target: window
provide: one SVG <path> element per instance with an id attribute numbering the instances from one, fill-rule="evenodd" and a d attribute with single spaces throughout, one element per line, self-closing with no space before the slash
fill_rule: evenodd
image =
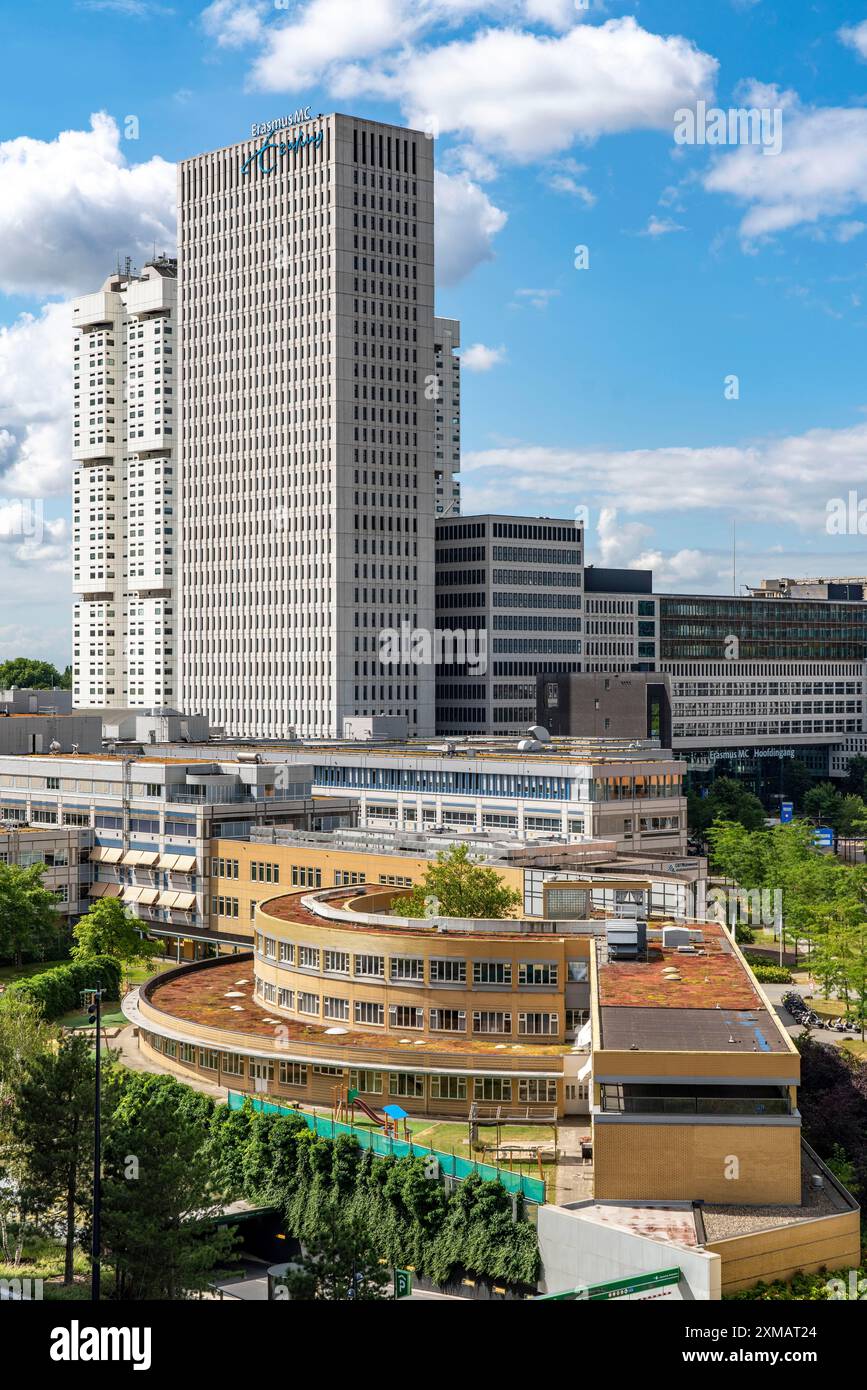
<path id="1" fill-rule="evenodd" d="M 222 1055 L 222 1072 L 227 1075 L 240 1076 L 244 1076 L 244 1060 L 240 1054 L 224 1052 Z"/>
<path id="2" fill-rule="evenodd" d="M 465 1011 L 453 1009 L 430 1009 L 430 1026 L 433 1031 L 453 1032 L 466 1032 L 466 1015 Z"/>
<path id="3" fill-rule="evenodd" d="M 325 996 L 323 1000 L 323 1010 L 325 1018 L 341 1021 L 348 1021 L 350 1016 L 349 1005 L 348 999 L 337 997 Z"/>
<path id="4" fill-rule="evenodd" d="M 384 957 L 373 955 L 355 955 L 354 960 L 354 974 L 358 977 L 367 977 L 380 978 L 384 976 Z"/>
<path id="5" fill-rule="evenodd" d="M 281 941 L 279 944 L 279 959 L 282 964 L 294 964 L 295 958 L 295 948 L 293 943 Z"/>
<path id="6" fill-rule="evenodd" d="M 466 980 L 466 963 L 463 959 L 447 958 L 432 958 L 429 963 L 429 980 L 431 984 L 464 984 Z"/>
<path id="7" fill-rule="evenodd" d="M 317 1065 L 313 1067 L 314 1075 L 343 1077 L 343 1070 L 341 1067 L 322 1065 Z"/>
<path id="8" fill-rule="evenodd" d="M 264 937 L 264 954 L 267 959 L 277 960 L 277 943 L 275 938 L 269 937 Z"/>
<path id="9" fill-rule="evenodd" d="M 199 1050 L 199 1065 L 202 1069 L 216 1071 L 219 1069 L 219 1052 L 215 1049 L 205 1049 L 203 1048 Z"/>
<path id="10" fill-rule="evenodd" d="M 432 1099 L 453 1100 L 467 1100 L 467 1078 L 462 1076 L 450 1075 L 448 1076 L 432 1076 L 430 1083 L 430 1095 Z"/>
<path id="11" fill-rule="evenodd" d="M 310 1015 L 318 1016 L 320 1011 L 319 1004 L 319 995 L 307 992 L 299 992 L 297 1008 L 298 1012 Z"/>
<path id="12" fill-rule="evenodd" d="M 319 970 L 320 953 L 318 948 L 311 947 L 303 945 L 299 947 L 298 958 L 299 968 L 306 969 Z"/>
<path id="13" fill-rule="evenodd" d="M 389 1078 L 389 1095 L 408 1098 L 424 1098 L 424 1075 L 409 1073 L 390 1073 Z"/>
<path id="14" fill-rule="evenodd" d="M 292 1010 L 295 1006 L 295 991 L 285 988 L 279 988 L 277 1001 L 279 1006 L 283 1008 Z"/>
<path id="15" fill-rule="evenodd" d="M 473 1032 L 479 1034 L 512 1034 L 512 1016 L 510 1012 L 492 1011 L 473 1011 Z"/>
<path id="16" fill-rule="evenodd" d="M 551 962 L 538 962 L 522 961 L 519 966 L 519 986 L 535 986 L 556 987 L 558 982 L 558 965 Z"/>
<path id="17" fill-rule="evenodd" d="M 512 1100 L 512 1085 L 511 1080 L 491 1077 L 475 1077 L 473 1083 L 474 1100 L 492 1101 L 499 1102 Z"/>
<path id="18" fill-rule="evenodd" d="M 391 1005 L 389 1009 L 389 1026 L 398 1029 L 424 1029 L 424 1011 L 422 1007 Z"/>
<path id="19" fill-rule="evenodd" d="M 473 981 L 474 985 L 510 987 L 512 982 L 512 966 L 510 961 L 496 961 L 478 960 L 473 962 Z"/>
<path id="20" fill-rule="evenodd" d="M 367 1070 L 351 1070 L 349 1076 L 349 1089 L 355 1089 L 364 1094 L 382 1094 L 382 1072 Z"/>
<path id="21" fill-rule="evenodd" d="M 390 977 L 393 982 L 407 981 L 424 982 L 424 958 L 410 957 L 391 957 L 390 962 Z"/>
<path id="22" fill-rule="evenodd" d="M 306 1087 L 308 1078 L 307 1065 L 291 1062 L 279 1062 L 279 1080 L 281 1084 L 289 1086 Z"/>
<path id="23" fill-rule="evenodd" d="M 354 1017 L 356 1023 L 379 1025 L 384 1025 L 384 1005 L 380 1003 L 356 1000 L 354 1007 Z"/>
<path id="24" fill-rule="evenodd" d="M 589 978 L 589 960 L 572 960 L 567 963 L 567 978 L 570 983 L 587 982 Z"/>
<path id="25" fill-rule="evenodd" d="M 557 1035 L 559 1031 L 559 1015 L 551 1013 L 518 1013 L 518 1035 Z"/>
<path id="26" fill-rule="evenodd" d="M 557 1086 L 556 1081 L 552 1080 L 532 1078 L 520 1078 L 518 1084 L 518 1098 L 520 1102 L 531 1103 L 557 1103 Z"/>
<path id="27" fill-rule="evenodd" d="M 323 954 L 323 968 L 326 973 L 335 973 L 349 976 L 350 960 L 348 951 L 325 950 Z"/>

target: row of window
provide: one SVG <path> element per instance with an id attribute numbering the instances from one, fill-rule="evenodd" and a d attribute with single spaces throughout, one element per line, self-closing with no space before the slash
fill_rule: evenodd
<path id="1" fill-rule="evenodd" d="M 204 1048 L 153 1035 L 150 1041 L 155 1050 L 172 1059 L 210 1071 L 220 1071 L 224 1076 L 242 1077 L 247 1074 L 254 1079 L 274 1081 L 276 1076 L 282 1086 L 307 1088 L 311 1070 L 314 1075 L 343 1076 L 343 1068 L 282 1061 L 278 1063 L 265 1059 L 248 1059 L 239 1054 Z M 513 1082 L 511 1078 L 436 1075 L 429 1078 L 430 1099 L 467 1100 L 470 1080 L 473 1099 L 483 1101 L 511 1101 L 513 1097 Z M 350 1070 L 349 1087 L 367 1095 L 383 1095 L 386 1075 L 388 1096 L 415 1099 L 425 1099 L 425 1075 L 420 1073 L 383 1072 L 370 1070 Z M 557 1103 L 557 1083 L 553 1078 L 517 1078 L 517 1099 L 523 1103 Z"/>
<path id="2" fill-rule="evenodd" d="M 371 979 L 386 979 L 386 956 L 359 952 L 351 958 L 349 950 L 325 949 L 284 941 L 256 932 L 256 951 L 262 958 L 323 973 Z M 472 961 L 472 984 L 510 989 L 513 983 L 514 970 L 512 960 L 481 959 Z M 519 987 L 557 988 L 560 980 L 559 964 L 555 962 L 526 960 L 517 962 L 517 982 Z M 427 979 L 430 984 L 465 985 L 469 979 L 466 959 L 449 956 L 443 958 L 429 957 Z M 425 957 L 391 955 L 388 959 L 388 978 L 393 982 L 425 983 Z M 583 960 L 568 961 L 568 978 L 572 983 L 587 980 L 587 962 Z"/>

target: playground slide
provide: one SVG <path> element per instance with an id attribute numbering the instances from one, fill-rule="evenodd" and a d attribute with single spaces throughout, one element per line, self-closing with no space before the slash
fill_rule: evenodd
<path id="1" fill-rule="evenodd" d="M 385 1127 L 386 1122 L 384 1117 L 380 1115 L 361 1099 L 357 1097 L 350 1103 L 357 1107 L 370 1119 L 377 1125 L 381 1127 Z"/>

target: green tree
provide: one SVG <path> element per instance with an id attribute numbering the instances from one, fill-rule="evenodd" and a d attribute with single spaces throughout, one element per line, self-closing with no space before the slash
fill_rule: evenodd
<path id="1" fill-rule="evenodd" d="M 72 928 L 76 943 L 70 952 L 74 959 L 87 959 L 97 956 L 109 956 L 123 966 L 153 958 L 159 948 L 142 937 L 138 919 L 125 908 L 118 898 L 103 898 L 97 900 Z"/>
<path id="2" fill-rule="evenodd" d="M 0 663 L 0 689 L 8 689 L 14 686 L 32 689 L 70 688 L 64 685 L 64 678 L 52 663 L 37 659 L 19 657 Z"/>
<path id="3" fill-rule="evenodd" d="M 64 1279 L 68 1283 L 72 1281 L 76 1226 L 87 1205 L 88 1182 L 92 1171 L 95 1065 L 87 1039 L 80 1034 L 65 1034 L 54 1049 L 31 1058 L 17 1092 L 12 1119 L 12 1133 L 19 1149 L 21 1168 L 21 1198 L 24 1209 L 39 1217 L 58 1211 L 59 1222 L 64 1229 Z"/>
<path id="4" fill-rule="evenodd" d="M 21 1207 L 22 1177 L 22 1154 L 12 1125 L 18 1086 L 22 1077 L 38 1058 L 45 1055 L 57 1035 L 42 1019 L 40 1010 L 29 1001 L 12 996 L 6 996 L 0 1008 L 0 1254 L 4 1262 L 14 1265 L 19 1263 L 23 1246 L 27 1214 Z"/>
<path id="5" fill-rule="evenodd" d="M 44 863 L 25 867 L 0 863 L 0 957 L 11 958 L 17 966 L 21 964 L 26 951 L 37 955 L 56 938 L 59 927 L 57 907 L 59 899 L 43 886 Z"/>
<path id="6" fill-rule="evenodd" d="M 860 755 L 856 755 L 850 758 L 847 767 L 847 773 L 844 785 L 846 792 L 863 797 L 867 794 L 867 757 Z"/>
<path id="7" fill-rule="evenodd" d="M 808 818 L 822 824 L 838 829 L 843 798 L 835 786 L 829 782 L 823 782 L 810 789 L 803 798 L 803 814 Z"/>
<path id="8" fill-rule="evenodd" d="M 710 827 L 716 821 L 736 822 L 749 830 L 763 829 L 767 816 L 760 800 L 735 779 L 727 777 L 717 777 L 709 789 L 706 797 L 690 794 L 688 801 L 688 821 L 690 829 L 701 838 L 705 838 Z"/>
<path id="9" fill-rule="evenodd" d="M 166 1076 L 130 1072 L 117 1066 L 107 1075 L 107 1105 L 109 1110 L 104 1151 L 103 1204 L 103 1234 L 106 1264 L 114 1271 L 116 1297 L 123 1300 L 180 1299 L 208 1288 L 230 1259 L 235 1238 L 231 1229 L 214 1225 L 214 1218 L 223 1198 L 211 1166 L 208 1139 L 214 1106 L 212 1100 Z"/>
<path id="10" fill-rule="evenodd" d="M 389 1271 L 381 1262 L 381 1253 L 373 1246 L 368 1230 L 361 1219 L 342 1210 L 338 1199 L 333 1198 L 321 1209 L 317 1233 L 303 1248 L 295 1269 L 290 1269 L 283 1282 L 291 1298 L 305 1300 L 342 1301 L 381 1301 L 387 1298 Z"/>
<path id="11" fill-rule="evenodd" d="M 393 905 L 398 915 L 419 918 L 439 915 L 466 918 L 502 918 L 512 915 L 514 909 L 522 905 L 521 893 L 505 885 L 496 870 L 474 861 L 467 844 L 456 844 L 437 854 L 435 862 L 428 866 L 421 884 L 415 885 L 409 894 L 396 900 Z"/>

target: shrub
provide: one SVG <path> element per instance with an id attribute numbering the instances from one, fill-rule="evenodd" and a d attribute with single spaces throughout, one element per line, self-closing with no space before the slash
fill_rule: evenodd
<path id="1" fill-rule="evenodd" d="M 14 997 L 26 999 L 35 1005 L 48 1022 L 81 1006 L 81 991 L 96 988 L 104 989 L 104 998 L 118 999 L 120 990 L 120 966 L 112 957 L 98 956 L 87 960 L 71 962 L 30 977 L 11 986 L 4 997 Z"/>
<path id="2" fill-rule="evenodd" d="M 768 983 L 791 983 L 794 978 L 787 967 L 774 964 L 768 958 L 746 953 L 746 959 L 754 975 L 759 982 Z"/>

